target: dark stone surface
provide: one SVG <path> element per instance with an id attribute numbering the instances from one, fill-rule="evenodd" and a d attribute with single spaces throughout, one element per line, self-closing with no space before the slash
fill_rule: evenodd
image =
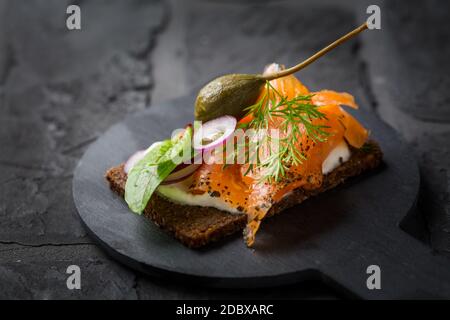
<path id="1" fill-rule="evenodd" d="M 337 3 L 333 1 L 280 4 L 290 10 L 281 11 L 277 1 L 265 1 L 270 7 L 266 8 L 253 2 L 185 1 L 152 2 L 148 1 L 82 1 L 82 31 L 65 30 L 65 9 L 69 1 L 14 1 L 0 0 L 0 26 L 4 31 L 0 37 L 0 279 L 2 298 L 84 297 L 89 298 L 180 298 L 240 297 L 242 292 L 190 288 L 138 275 L 105 257 L 92 243 L 76 217 L 71 195 L 72 171 L 87 146 L 126 113 L 145 109 L 152 100 L 159 101 L 185 93 L 220 73 L 231 71 L 257 71 L 273 60 L 288 64 L 294 63 L 349 29 L 363 19 L 366 4 L 356 1 Z M 448 105 L 448 31 L 445 27 L 449 5 L 447 1 L 418 2 L 390 1 L 382 5 L 383 31 L 369 32 L 325 57 L 298 76 L 313 89 L 326 88 L 351 91 L 364 106 L 371 106 L 380 117 L 398 130 L 413 146 L 420 164 L 423 184 L 419 205 L 430 229 L 431 246 L 439 253 L 450 255 L 449 153 L 450 115 Z M 328 297 L 331 293 L 322 285 L 314 283 L 286 288 L 245 292 L 247 297 Z M 81 292 L 71 292 L 65 288 L 65 266 L 79 263 L 89 280 Z M 281 12 L 287 19 L 279 19 Z"/>
<path id="2" fill-rule="evenodd" d="M 367 66 L 367 71 L 370 81 L 370 87 L 374 97 L 373 104 L 375 110 L 381 118 L 399 131 L 415 150 L 421 172 L 422 186 L 419 207 L 428 226 L 430 244 L 436 252 L 450 256 L 450 142 L 450 93 L 448 89 L 450 65 L 448 58 L 450 51 L 449 43 L 450 31 L 445 27 L 450 5 L 447 1 L 410 1 L 406 6 L 404 1 L 388 1 L 382 6 L 384 29 L 380 32 L 367 34 L 362 53 L 362 58 Z"/>
<path id="3" fill-rule="evenodd" d="M 402 63 L 397 65 L 398 71 L 392 74 L 392 80 L 398 85 L 390 91 L 403 111 L 423 121 L 448 123 L 450 119 L 450 94 L 448 90 L 450 83 L 450 61 L 447 56 L 450 51 L 450 34 L 445 26 L 448 22 L 449 9 L 441 7 L 443 1 L 411 1 L 408 6 L 404 6 L 400 0 L 387 2 L 385 7 L 387 28 L 392 31 L 392 44 L 389 48 L 394 59 L 385 62 L 392 66 L 394 61 L 401 59 Z M 398 30 L 397 34 L 393 36 L 394 30 Z"/>

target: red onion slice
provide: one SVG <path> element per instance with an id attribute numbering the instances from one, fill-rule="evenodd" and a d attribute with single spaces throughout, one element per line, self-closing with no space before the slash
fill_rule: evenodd
<path id="1" fill-rule="evenodd" d="M 130 157 L 126 162 L 124 166 L 124 172 L 128 174 L 132 167 L 144 157 L 148 149 L 146 150 L 140 150 L 136 152 L 132 155 Z"/>
<path id="2" fill-rule="evenodd" d="M 140 150 L 131 155 L 129 159 L 126 162 L 124 166 L 124 172 L 128 174 L 128 173 L 133 167 L 135 165 L 151 150 L 158 146 L 162 142 L 155 142 L 148 148 L 144 150 Z"/>
<path id="3" fill-rule="evenodd" d="M 202 164 L 192 164 L 188 165 L 184 164 L 180 164 L 174 170 L 161 184 L 164 185 L 171 184 L 182 181 L 183 180 L 192 175 L 201 165 Z"/>
<path id="4" fill-rule="evenodd" d="M 225 142 L 232 134 L 236 127 L 237 121 L 234 117 L 226 115 L 212 120 L 207 122 L 202 125 L 199 129 L 195 130 L 193 140 L 194 145 L 194 149 L 206 151 L 214 148 Z"/>

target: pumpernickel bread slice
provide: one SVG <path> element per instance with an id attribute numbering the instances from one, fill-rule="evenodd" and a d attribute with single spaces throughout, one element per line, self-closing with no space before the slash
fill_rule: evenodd
<path id="1" fill-rule="evenodd" d="M 197 248 L 218 240 L 238 231 L 243 230 L 247 222 L 247 216 L 243 214 L 234 214 L 211 207 L 189 206 L 179 204 L 172 202 L 155 192 L 144 211 L 144 215 L 152 220 L 159 226 L 172 234 L 177 239 L 185 245 L 192 248 Z M 351 149 L 352 154 L 350 159 L 325 176 L 322 186 L 315 190 L 305 190 L 299 188 L 272 206 L 267 216 L 271 216 L 302 202 L 308 198 L 335 187 L 351 177 L 359 175 L 363 172 L 376 168 L 381 162 L 382 152 L 378 144 L 370 140 L 362 149 Z M 123 197 L 127 176 L 124 170 L 124 164 L 108 169 L 106 176 L 111 189 Z"/>

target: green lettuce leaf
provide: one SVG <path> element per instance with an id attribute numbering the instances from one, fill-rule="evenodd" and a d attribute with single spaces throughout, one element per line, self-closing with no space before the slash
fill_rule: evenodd
<path id="1" fill-rule="evenodd" d="M 125 200 L 132 211 L 136 213 L 141 214 L 145 208 L 151 196 L 163 180 L 182 162 L 191 155 L 192 127 L 187 127 L 183 134 L 170 139 L 155 143 L 151 146 L 146 154 L 129 172 L 125 188 Z"/>

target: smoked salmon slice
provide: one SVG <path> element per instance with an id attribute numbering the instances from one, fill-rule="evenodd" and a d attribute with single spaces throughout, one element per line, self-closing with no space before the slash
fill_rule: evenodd
<path id="1" fill-rule="evenodd" d="M 324 131 L 328 134 L 325 141 L 318 141 L 304 134 L 296 144 L 305 158 L 300 164 L 291 166 L 285 176 L 279 181 L 270 181 L 261 182 L 261 177 L 265 173 L 259 169 L 248 172 L 248 165 L 233 164 L 225 167 L 221 164 L 203 164 L 193 176 L 189 192 L 196 194 L 202 194 L 207 192 L 213 197 L 219 197 L 229 205 L 239 211 L 247 214 L 248 222 L 244 234 L 248 246 L 252 246 L 255 240 L 255 236 L 260 224 L 273 204 L 279 201 L 285 196 L 297 188 L 313 189 L 321 186 L 323 179 L 322 164 L 333 149 L 344 141 L 356 148 L 360 148 L 367 140 L 369 132 L 352 116 L 341 107 L 346 106 L 357 109 L 353 96 L 345 92 L 341 93 L 329 90 L 311 92 L 293 74 L 285 77 L 269 81 L 273 89 L 264 88 L 259 99 L 266 97 L 272 93 L 266 90 L 275 90 L 284 97 L 291 99 L 300 96 L 311 95 L 311 101 L 326 118 L 320 119 L 313 119 L 314 124 L 324 125 Z M 270 73 L 277 71 L 282 67 L 276 64 L 272 64 L 266 68 L 265 72 Z M 280 128 L 280 119 L 275 118 L 270 121 L 270 128 Z M 253 119 L 251 114 L 238 121 L 240 124 L 247 123 Z M 305 128 L 299 128 L 303 133 Z M 289 134 L 288 131 L 281 134 Z"/>

